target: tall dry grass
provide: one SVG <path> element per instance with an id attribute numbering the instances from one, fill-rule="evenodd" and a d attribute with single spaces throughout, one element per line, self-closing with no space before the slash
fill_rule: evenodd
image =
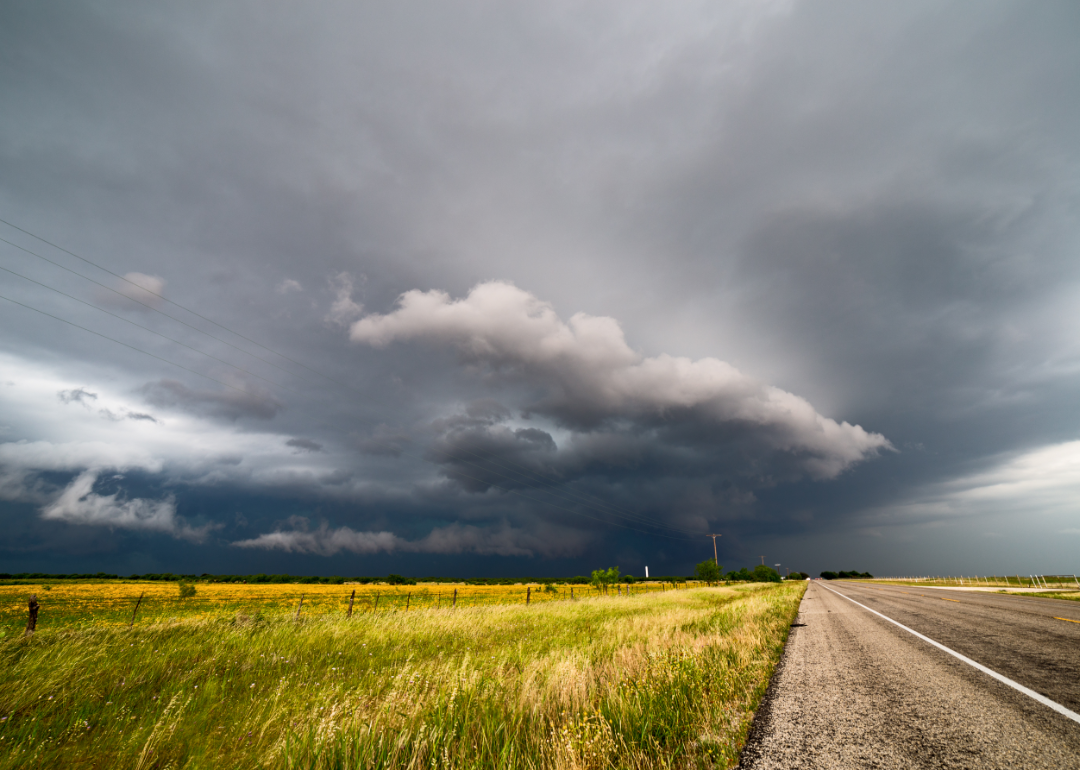
<path id="1" fill-rule="evenodd" d="M 564 768 L 727 767 L 735 762 L 753 712 L 781 651 L 805 585 L 801 583 L 690 590 L 625 598 L 603 598 L 536 605 L 446 609 L 293 620 L 289 614 L 160 622 L 132 629 L 80 626 L 0 643 L 0 767 L 273 768 Z"/>

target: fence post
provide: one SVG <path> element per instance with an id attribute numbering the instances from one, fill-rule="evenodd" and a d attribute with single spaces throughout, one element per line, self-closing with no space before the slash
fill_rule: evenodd
<path id="1" fill-rule="evenodd" d="M 28 605 L 28 609 L 29 613 L 27 626 L 23 638 L 31 636 L 35 632 L 38 613 L 40 604 L 37 601 L 36 594 L 32 594 L 29 598 Z"/>
<path id="2" fill-rule="evenodd" d="M 377 612 L 377 608 L 381 594 L 377 593 L 376 598 L 373 609 L 373 613 Z"/>
<path id="3" fill-rule="evenodd" d="M 452 608 L 456 608 L 456 601 L 458 593 L 458 589 L 456 588 L 455 588 L 453 593 Z"/>
<path id="4" fill-rule="evenodd" d="M 350 618 L 353 610 L 353 606 L 355 597 L 356 589 L 353 589 L 350 598 L 346 617 Z"/>
<path id="5" fill-rule="evenodd" d="M 139 597 L 134 608 L 132 618 L 129 624 L 129 629 L 132 628 L 136 618 L 136 614 L 140 604 L 145 592 L 142 592 Z"/>
<path id="6" fill-rule="evenodd" d="M 572 601 L 574 598 L 574 588 L 572 585 L 570 588 L 570 597 Z"/>
<path id="7" fill-rule="evenodd" d="M 526 604 L 528 605 L 530 604 L 531 594 L 531 586 L 529 586 L 528 588 L 527 586 Z"/>
<path id="8" fill-rule="evenodd" d="M 407 601 L 405 610 L 406 612 L 409 610 L 409 606 L 411 599 L 411 593 L 407 593 Z"/>
<path id="9" fill-rule="evenodd" d="M 304 598 L 304 596 L 302 595 L 299 602 L 297 610 L 295 616 L 295 620 L 299 620 Z"/>

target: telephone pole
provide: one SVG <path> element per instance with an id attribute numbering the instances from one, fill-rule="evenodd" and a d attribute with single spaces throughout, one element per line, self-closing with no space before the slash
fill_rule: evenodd
<path id="1" fill-rule="evenodd" d="M 717 552 L 716 541 L 716 537 L 722 537 L 722 534 L 710 534 L 706 536 L 712 537 L 714 546 L 714 562 L 717 566 L 719 568 Z"/>

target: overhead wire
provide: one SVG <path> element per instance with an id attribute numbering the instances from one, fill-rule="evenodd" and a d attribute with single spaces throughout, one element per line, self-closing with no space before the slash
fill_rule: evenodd
<path id="1" fill-rule="evenodd" d="M 568 495 L 572 498 L 576 498 L 575 502 L 580 502 L 608 510 L 613 515 L 636 521 L 642 524 L 664 528 L 690 535 L 696 536 L 700 534 L 692 531 L 666 525 L 658 525 L 637 514 L 633 514 L 584 494 L 571 490 L 557 493 L 564 497 Z M 527 469 L 522 465 L 510 462 L 523 470 L 518 476 L 528 475 L 535 480 L 554 486 L 558 483 L 554 480 L 548 480 Z M 478 453 L 464 448 L 459 448 L 454 451 L 465 452 L 485 461 L 514 473 L 513 469 L 499 463 L 488 457 L 482 456 Z M 463 458 L 455 458 L 474 466 L 491 472 L 488 468 Z"/>
<path id="2" fill-rule="evenodd" d="M 141 286 L 127 278 L 76 253 L 14 224 L 0 217 L 0 222 L 29 236 L 99 269 L 127 283 L 193 315 L 207 322 L 290 362 L 341 386 L 348 387 L 317 370 L 280 352 L 266 346 L 212 319 L 145 287 Z"/>
<path id="3" fill-rule="evenodd" d="M 138 299 L 80 273 L 70 268 L 22 246 L 0 237 L 0 241 L 79 277 L 99 287 L 144 307 L 151 311 L 177 322 L 194 331 L 204 335 L 233 349 L 250 356 L 291 376 L 297 376 L 310 383 L 312 381 L 230 342 L 199 328 Z M 137 284 L 133 284 L 141 290 L 148 291 Z"/>
<path id="4" fill-rule="evenodd" d="M 696 538 L 681 536 L 666 535 L 658 532 L 650 532 L 618 522 L 614 522 L 584 513 L 579 510 L 575 509 L 549 501 L 539 500 L 512 488 L 502 487 L 489 481 L 468 475 L 457 471 L 453 471 L 458 475 L 481 483 L 490 484 L 511 493 L 544 505 L 551 505 L 581 516 L 595 520 L 608 525 L 612 525 L 651 536 L 683 541 L 689 541 Z"/>
<path id="5" fill-rule="evenodd" d="M 295 390 L 225 360 L 156 331 L 117 314 L 111 312 L 36 280 L 20 274 L 0 265 L 1 270 L 34 284 L 117 319 L 202 355 L 219 362 L 246 374 L 269 383 L 277 387 L 296 392 Z"/>
<path id="6" fill-rule="evenodd" d="M 161 361 L 217 383 L 250 396 L 249 391 L 180 364 L 93 330 L 81 325 L 0 294 L 0 299 L 2 299 L 40 314 L 77 328 Z"/>
<path id="7" fill-rule="evenodd" d="M 626 513 L 608 506 L 598 505 L 587 500 L 578 499 L 576 500 L 556 490 L 542 488 L 519 478 L 516 483 L 521 483 L 530 488 L 556 496 L 571 503 L 583 504 L 597 510 L 608 508 L 607 514 L 621 519 L 625 519 L 634 523 L 656 529 L 673 531 L 685 535 L 699 536 L 701 534 L 668 525 L 655 523 L 642 517 Z M 455 458 L 488 473 L 492 473 L 506 480 L 516 481 L 509 476 L 493 471 L 486 467 L 463 458 Z M 510 488 L 499 486 L 507 491 L 514 491 Z M 464 474 L 459 474 L 469 478 L 475 478 Z M 492 481 L 486 481 L 485 483 L 491 483 L 496 486 Z M 473 479 L 479 481 L 484 481 L 479 479 Z"/>
<path id="8" fill-rule="evenodd" d="M 149 294 L 281 358 L 305 369 L 340 387 L 355 391 L 356 389 L 193 310 L 68 249 L 1 218 L 0 222 L 129 284 L 140 291 Z M 686 535 L 700 536 L 687 530 L 651 522 L 639 516 L 625 512 L 598 500 L 592 501 L 575 491 L 557 492 L 528 483 L 522 476 L 528 475 L 535 480 L 554 486 L 557 482 L 539 477 L 525 467 L 508 461 L 521 469 L 516 479 L 459 457 L 464 462 L 512 482 L 523 483 L 531 489 L 559 496 L 565 500 L 599 509 L 607 509 L 606 513 L 655 529 L 664 529 Z M 234 349 L 293 376 L 298 375 L 260 356 L 124 293 L 7 239 L 0 237 L 0 241 L 73 274 Z M 80 325 L 4 296 L 0 298 L 55 319 L 225 386 L 247 394 L 245 390 Z M 280 387 L 284 387 L 268 379 L 171 338 L 27 277 L 1 267 L 6 271 L 134 325 L 177 344 Z M 587 517 L 644 533 L 670 538 L 674 536 L 639 530 L 622 523 L 592 516 Z M 514 474 L 513 469 L 487 458 L 481 458 Z M 548 504 L 582 515 L 580 511 L 547 501 Z M 519 495 L 519 491 L 512 488 L 498 487 Z M 462 476 L 486 483 L 479 479 L 457 472 Z M 480 459 L 480 454 L 463 450 Z"/>

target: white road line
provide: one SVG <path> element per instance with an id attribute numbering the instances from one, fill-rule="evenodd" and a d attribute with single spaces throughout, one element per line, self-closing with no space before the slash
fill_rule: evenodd
<path id="1" fill-rule="evenodd" d="M 1075 722 L 1080 723 L 1080 715 L 1034 691 L 988 668 L 904 625 L 856 601 L 845 595 L 818 583 L 819 586 L 845 599 L 893 624 L 941 650 L 949 654 L 1050 708 Z"/>

